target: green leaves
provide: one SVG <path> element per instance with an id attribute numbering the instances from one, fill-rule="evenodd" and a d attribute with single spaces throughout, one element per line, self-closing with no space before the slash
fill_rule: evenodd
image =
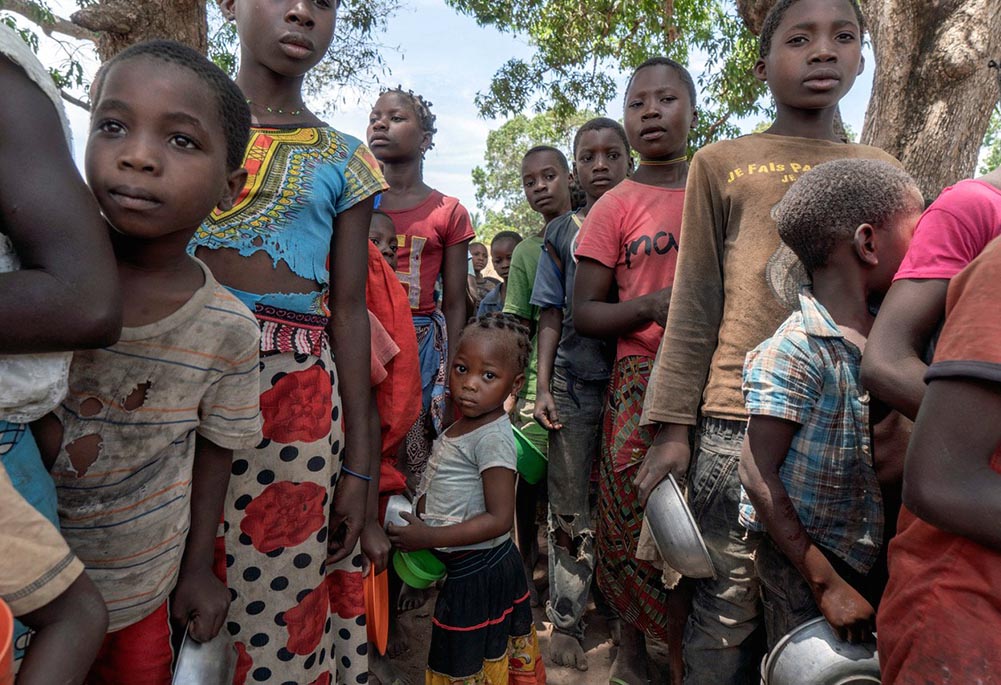
<path id="1" fill-rule="evenodd" d="M 616 75 L 631 70 L 653 55 L 666 55 L 684 64 L 705 63 L 704 69 L 692 68 L 700 90 L 700 117 L 693 141 L 694 147 L 737 133 L 733 119 L 763 112 L 758 102 L 765 89 L 750 73 L 756 58 L 756 40 L 736 13 L 732 3 L 725 0 L 519 0 L 490 2 L 483 0 L 445 0 L 459 12 L 474 17 L 479 24 L 527 36 L 537 51 L 531 60 L 511 60 L 499 67 L 488 87 L 477 95 L 476 103 L 482 115 L 489 118 L 512 116 L 527 110 L 539 113 L 549 111 L 563 119 L 584 108 L 618 115 Z"/>

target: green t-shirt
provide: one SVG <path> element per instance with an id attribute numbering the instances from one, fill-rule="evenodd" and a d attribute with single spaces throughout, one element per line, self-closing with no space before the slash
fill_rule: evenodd
<path id="1" fill-rule="evenodd" d="M 527 319 L 537 324 L 539 319 L 540 309 L 530 303 L 538 264 L 542 252 L 543 240 L 542 236 L 530 236 L 517 245 L 512 254 L 503 312 Z M 537 354 L 536 336 L 533 336 L 531 357 L 525 376 L 525 384 L 519 396 L 529 401 L 534 401 L 536 396 Z"/>

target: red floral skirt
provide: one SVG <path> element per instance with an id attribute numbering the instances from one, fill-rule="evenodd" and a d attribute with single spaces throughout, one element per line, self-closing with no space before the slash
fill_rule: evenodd
<path id="1" fill-rule="evenodd" d="M 264 354 L 261 358 L 261 409 L 264 421 L 263 440 L 255 449 L 235 451 L 225 515 L 226 577 L 233 598 L 226 623 L 239 652 L 235 684 L 292 683 L 307 685 L 366 682 L 368 665 L 360 550 L 333 567 L 325 567 L 329 510 L 342 459 L 343 435 L 335 369 L 326 343 L 307 351 Z"/>

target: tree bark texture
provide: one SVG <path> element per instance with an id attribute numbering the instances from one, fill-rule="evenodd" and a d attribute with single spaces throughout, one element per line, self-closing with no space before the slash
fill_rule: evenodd
<path id="1" fill-rule="evenodd" d="M 876 61 L 872 95 L 867 110 L 861 141 L 882 148 L 899 159 L 916 179 L 927 200 L 935 198 L 944 187 L 972 175 L 993 108 L 1001 97 L 995 74 L 988 66 L 991 59 L 1001 59 L 1001 0 L 863 0 L 863 5 L 870 23 Z"/>
<path id="2" fill-rule="evenodd" d="M 72 22 L 97 34 L 95 46 L 101 60 L 105 61 L 130 45 L 150 39 L 171 39 L 187 44 L 203 53 L 207 51 L 207 28 L 205 0 L 101 0 L 72 14 Z"/>

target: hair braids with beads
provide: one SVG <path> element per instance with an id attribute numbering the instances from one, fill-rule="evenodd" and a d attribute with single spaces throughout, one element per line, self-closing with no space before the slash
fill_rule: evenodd
<path id="1" fill-rule="evenodd" d="M 489 332 L 498 333 L 503 336 L 505 346 L 508 347 L 509 357 L 516 365 L 515 373 L 523 373 L 528 366 L 532 350 L 529 329 L 517 320 L 513 315 L 502 313 L 490 313 L 477 317 L 471 318 L 464 329 L 460 341 L 465 335 L 480 332 Z"/>

